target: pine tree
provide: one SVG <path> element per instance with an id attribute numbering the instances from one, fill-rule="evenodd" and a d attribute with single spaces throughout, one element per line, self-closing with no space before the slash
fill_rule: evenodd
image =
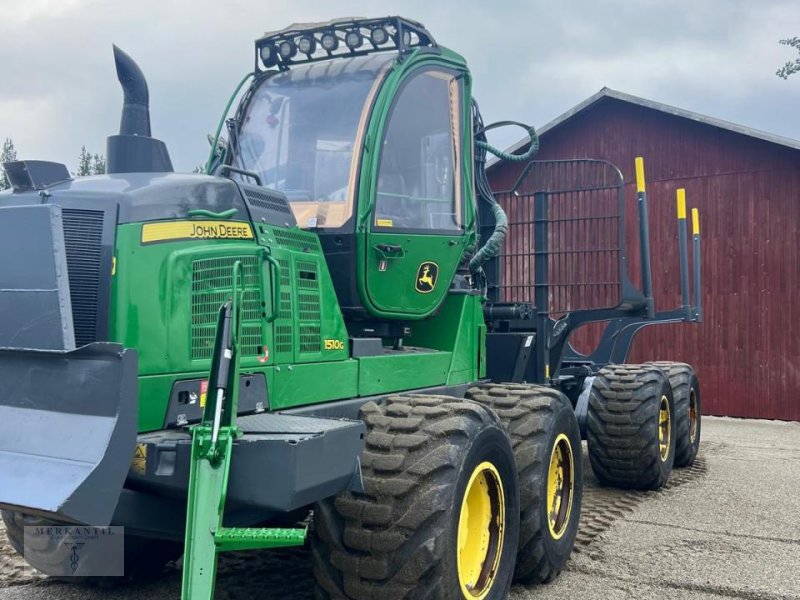
<path id="1" fill-rule="evenodd" d="M 87 176 L 92 174 L 92 155 L 87 151 L 85 146 L 82 146 L 79 158 L 76 176 Z"/>
<path id="2" fill-rule="evenodd" d="M 17 160 L 17 153 L 13 142 L 10 138 L 6 138 L 2 146 L 2 151 L 0 154 L 0 190 L 8 189 L 11 186 L 5 172 L 2 168 L 2 163 L 9 162 Z"/>
<path id="3" fill-rule="evenodd" d="M 92 175 L 101 175 L 105 174 L 106 170 L 106 164 L 104 156 L 100 154 L 95 154 L 93 158 L 92 167 Z"/>

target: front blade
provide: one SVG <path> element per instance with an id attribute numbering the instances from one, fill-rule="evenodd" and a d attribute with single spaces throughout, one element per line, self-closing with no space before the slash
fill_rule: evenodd
<path id="1" fill-rule="evenodd" d="M 0 349 L 0 502 L 0 507 L 41 515 L 60 521 L 69 521 L 101 526 L 109 526 L 123 486 L 135 448 L 137 428 L 136 406 L 137 364 L 136 353 L 117 344 L 93 343 L 73 351 L 55 351 Z"/>

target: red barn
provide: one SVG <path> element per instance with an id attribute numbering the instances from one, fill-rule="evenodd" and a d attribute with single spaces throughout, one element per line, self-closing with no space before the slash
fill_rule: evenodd
<path id="1" fill-rule="evenodd" d="M 800 142 L 766 133 L 605 88 L 539 130 L 542 147 L 536 159 L 602 158 L 620 167 L 625 177 L 627 202 L 635 203 L 634 158 L 644 156 L 650 212 L 653 281 L 657 310 L 679 306 L 679 269 L 675 213 L 675 189 L 685 187 L 688 205 L 700 208 L 703 243 L 704 324 L 696 325 L 668 325 L 646 328 L 638 336 L 628 360 L 634 362 L 661 359 L 686 361 L 696 366 L 703 391 L 703 412 L 707 414 L 800 421 Z M 495 191 L 511 189 L 522 165 L 496 162 L 487 168 Z M 638 272 L 637 242 L 634 219 L 627 220 L 632 277 Z M 526 144 L 520 143 L 511 150 L 518 151 Z"/>

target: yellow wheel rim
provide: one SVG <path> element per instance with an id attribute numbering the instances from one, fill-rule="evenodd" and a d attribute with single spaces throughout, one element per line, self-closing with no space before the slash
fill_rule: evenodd
<path id="1" fill-rule="evenodd" d="M 572 448 L 567 436 L 562 433 L 556 439 L 551 452 L 547 480 L 547 510 L 549 530 L 552 538 L 559 539 L 564 535 L 570 522 L 574 487 L 574 462 Z"/>
<path id="2" fill-rule="evenodd" d="M 503 545 L 505 522 L 504 492 L 501 478 L 495 466 L 487 461 L 478 465 L 474 470 L 466 487 L 459 517 L 457 558 L 458 576 L 464 598 L 481 600 L 487 596 L 495 580 Z"/>
<path id="3" fill-rule="evenodd" d="M 662 396 L 660 404 L 658 429 L 659 441 L 659 448 L 661 460 L 665 463 L 669 455 L 671 432 L 671 417 L 668 397 Z"/>
<path id="4" fill-rule="evenodd" d="M 697 435 L 698 413 L 696 393 L 693 388 L 690 393 L 689 416 L 689 420 L 690 430 L 689 428 L 690 443 L 694 445 Z"/>

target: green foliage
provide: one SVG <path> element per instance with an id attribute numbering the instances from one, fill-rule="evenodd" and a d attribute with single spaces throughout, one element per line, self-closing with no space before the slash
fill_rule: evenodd
<path id="1" fill-rule="evenodd" d="M 17 153 L 13 142 L 10 138 L 6 138 L 2 146 L 2 150 L 0 154 L 0 164 L 17 160 Z M 11 186 L 4 170 L 0 167 L 0 190 L 8 189 Z"/>
<path id="2" fill-rule="evenodd" d="M 786 64 L 776 71 L 776 75 L 786 80 L 791 75 L 800 72 L 800 57 L 785 63 Z M 780 40 L 779 43 L 796 49 L 800 53 L 800 37 L 789 38 Z"/>

